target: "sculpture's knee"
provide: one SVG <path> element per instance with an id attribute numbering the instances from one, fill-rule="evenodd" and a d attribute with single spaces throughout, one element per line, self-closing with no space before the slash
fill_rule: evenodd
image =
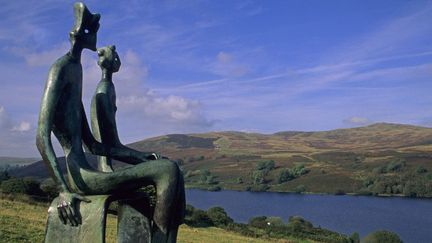
<path id="1" fill-rule="evenodd" d="M 168 160 L 164 160 L 163 166 L 160 173 L 160 182 L 168 187 L 173 187 L 175 188 L 177 183 L 179 179 L 180 173 L 181 173 L 179 168 L 177 164 L 174 162 Z"/>

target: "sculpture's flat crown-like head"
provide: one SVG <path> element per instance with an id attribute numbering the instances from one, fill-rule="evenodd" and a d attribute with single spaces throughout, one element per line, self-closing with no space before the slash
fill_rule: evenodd
<path id="1" fill-rule="evenodd" d="M 85 48 L 92 49 L 90 50 L 96 51 L 96 38 L 99 27 L 100 14 L 96 13 L 92 14 L 85 5 L 85 4 L 81 2 L 74 3 L 74 16 L 75 20 L 74 25 L 70 33 L 71 41 L 72 43 L 79 42 Z"/>
<path id="2" fill-rule="evenodd" d="M 74 4 L 74 12 L 75 22 L 72 31 L 79 32 L 83 32 L 87 29 L 90 32 L 97 32 L 99 28 L 99 21 L 101 16 L 97 13 L 93 14 L 89 11 L 85 4 L 81 2 L 78 2 Z"/>

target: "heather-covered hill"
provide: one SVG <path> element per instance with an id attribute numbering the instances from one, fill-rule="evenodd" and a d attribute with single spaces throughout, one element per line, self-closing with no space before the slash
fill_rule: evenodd
<path id="1" fill-rule="evenodd" d="M 152 138 L 129 144 L 133 148 L 143 151 L 154 151 L 179 162 L 184 172 L 187 185 L 214 190 L 220 189 L 290 191 L 302 191 L 332 193 L 403 194 L 411 196 L 432 196 L 432 135 L 432 128 L 395 124 L 380 123 L 363 127 L 315 132 L 299 132 L 293 131 L 265 134 L 234 132 L 215 132 L 199 134 L 174 134 Z M 21 176 L 40 173 L 46 167 L 40 162 L 23 169 L 15 174 Z"/>

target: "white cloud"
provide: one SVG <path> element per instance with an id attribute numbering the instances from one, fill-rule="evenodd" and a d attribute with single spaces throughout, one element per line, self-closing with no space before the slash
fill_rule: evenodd
<path id="1" fill-rule="evenodd" d="M 235 60 L 235 58 L 233 54 L 226 52 L 222 51 L 217 54 L 214 62 L 209 65 L 209 69 L 210 71 L 222 76 L 235 77 L 239 77 L 243 76 L 248 73 L 249 69 L 246 65 Z"/>
<path id="2" fill-rule="evenodd" d="M 21 122 L 17 125 L 12 127 L 11 131 L 22 132 L 26 132 L 30 130 L 31 128 L 31 126 L 29 122 L 23 121 Z"/>
<path id="3" fill-rule="evenodd" d="M 4 107 L 0 105 L 0 154 L 7 156 L 34 156 L 36 153 L 36 148 L 34 142 L 34 132 L 31 128 L 30 123 L 26 121 L 18 122 L 11 118 Z"/>
<path id="4" fill-rule="evenodd" d="M 64 42 L 60 44 L 49 50 L 44 51 L 40 52 L 27 53 L 25 52 L 23 56 L 24 56 L 26 63 L 30 66 L 48 66 L 54 63 L 56 59 L 57 59 L 67 53 L 68 49 L 70 48 L 70 44 L 66 42 Z"/>
<path id="5" fill-rule="evenodd" d="M 129 117 L 134 115 L 143 119 L 157 120 L 162 123 L 166 124 L 170 123 L 174 124 L 178 123 L 185 124 L 189 124 L 194 126 L 209 127 L 213 124 L 203 116 L 199 102 L 176 96 L 160 97 L 148 90 L 147 92 L 139 96 L 133 96 L 135 95 L 120 97 L 117 101 L 120 113 L 127 113 Z"/>

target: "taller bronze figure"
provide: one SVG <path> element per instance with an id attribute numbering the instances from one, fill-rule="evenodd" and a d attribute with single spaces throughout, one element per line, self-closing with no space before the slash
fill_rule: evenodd
<path id="1" fill-rule="evenodd" d="M 81 53 L 85 48 L 96 52 L 96 44 L 100 15 L 91 13 L 83 3 L 75 3 L 74 8 L 75 23 L 69 35 L 71 47 L 68 53 L 58 59 L 50 68 L 40 108 L 36 141 L 37 147 L 41 155 L 51 172 L 52 176 L 59 185 L 60 191 L 57 208 L 59 216 L 63 223 L 73 227 L 81 225 L 81 220 L 78 205 L 80 201 L 89 202 L 85 195 L 123 194 L 127 192 L 133 192 L 146 185 L 155 185 L 157 198 L 152 220 L 152 242 L 175 242 L 178 226 L 182 223 L 185 208 L 184 185 L 181 172 L 177 164 L 167 159 L 159 159 L 155 153 L 144 153 L 121 146 L 108 140 L 99 142 L 93 137 L 88 124 L 82 102 L 82 76 Z M 103 172 L 92 167 L 86 159 L 83 149 L 83 142 L 91 153 L 109 158 L 112 158 L 135 165 L 133 166 L 112 171 L 111 167 Z M 51 142 L 51 132 L 57 138 L 65 154 L 67 171 L 67 179 L 61 172 L 58 161 Z M 116 141 L 119 137 L 113 137 Z"/>

